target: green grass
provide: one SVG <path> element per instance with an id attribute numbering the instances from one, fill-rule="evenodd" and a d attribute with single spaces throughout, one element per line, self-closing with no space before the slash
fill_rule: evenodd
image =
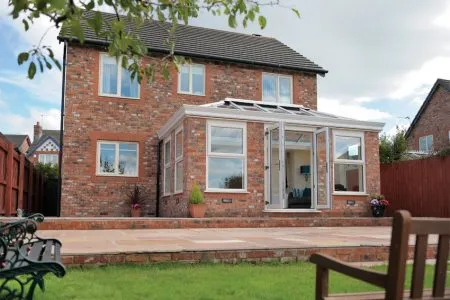
<path id="1" fill-rule="evenodd" d="M 217 299 L 314 299 L 315 266 L 308 263 L 295 263 L 287 264 L 271 263 L 254 265 L 250 264 L 227 265 L 219 264 L 198 264 L 194 265 L 176 264 L 142 265 L 126 265 L 86 268 L 70 268 L 64 278 L 57 278 L 50 274 L 45 277 L 46 292 L 36 291 L 37 299 L 184 299 L 194 299 L 198 300 Z M 332 272 L 330 280 L 330 292 L 352 292 L 375 291 L 375 287 Z M 431 288 L 433 271 L 433 266 L 428 266 L 426 274 L 426 286 Z M 411 268 L 408 267 L 408 279 L 410 279 Z M 384 270 L 384 265 L 375 269 Z M 450 282 L 447 276 L 447 285 Z"/>

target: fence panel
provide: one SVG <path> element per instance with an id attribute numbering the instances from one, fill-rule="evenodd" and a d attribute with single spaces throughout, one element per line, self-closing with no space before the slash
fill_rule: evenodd
<path id="1" fill-rule="evenodd" d="M 14 147 L 14 144 L 9 142 L 5 137 L 0 134 L 0 215 L 9 216 L 15 215 L 19 207 L 27 212 L 42 212 L 44 197 L 43 193 L 44 179 L 43 173 L 37 171 L 32 163 L 22 154 L 17 152 Z"/>
<path id="2" fill-rule="evenodd" d="M 423 159 L 397 162 L 390 164 L 383 164 L 380 166 L 381 178 L 381 193 L 390 201 L 391 206 L 386 213 L 391 216 L 395 210 L 404 209 L 410 211 L 413 216 L 420 217 L 450 217 L 450 156 L 444 157 L 434 157 Z"/>

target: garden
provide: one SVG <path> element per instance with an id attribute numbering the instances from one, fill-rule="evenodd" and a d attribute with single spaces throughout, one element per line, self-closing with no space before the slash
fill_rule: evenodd
<path id="1" fill-rule="evenodd" d="M 44 294 L 40 290 L 36 292 L 37 299 L 184 299 L 308 299 L 314 299 L 315 273 L 315 268 L 313 264 L 303 262 L 286 264 L 276 263 L 227 265 L 223 264 L 166 264 L 124 265 L 97 267 L 69 268 L 67 275 L 62 279 L 49 275 L 45 277 L 46 290 Z M 378 288 L 336 273 L 331 272 L 330 281 L 330 288 L 332 293 L 374 291 Z M 425 287 L 431 287 L 433 275 L 434 266 L 427 266 L 425 282 Z M 411 269 L 408 265 L 406 285 L 410 285 Z M 378 266 L 374 269 L 385 271 L 386 266 Z M 449 277 L 446 285 L 450 283 Z"/>

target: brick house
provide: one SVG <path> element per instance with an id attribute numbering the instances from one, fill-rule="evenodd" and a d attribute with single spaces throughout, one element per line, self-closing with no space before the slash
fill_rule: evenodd
<path id="1" fill-rule="evenodd" d="M 60 140 L 60 130 L 44 130 L 38 121 L 34 126 L 34 131 L 33 142 L 28 150 L 27 155 L 30 161 L 37 163 L 59 165 Z"/>
<path id="2" fill-rule="evenodd" d="M 450 80 L 437 79 L 431 90 L 419 110 L 412 122 L 405 135 L 408 143 L 408 150 L 412 151 L 427 152 L 436 152 L 450 147 Z"/>
<path id="3" fill-rule="evenodd" d="M 31 145 L 31 143 L 30 139 L 28 135 L 14 134 L 5 134 L 4 137 L 10 142 L 14 143 L 15 147 L 15 149 L 21 153 L 25 154 L 27 152 Z"/>
<path id="4" fill-rule="evenodd" d="M 177 29 L 175 53 L 191 58 L 192 63 L 181 67 L 179 72 L 173 67 L 167 81 L 158 71 L 153 82 L 144 81 L 139 84 L 131 79 L 128 72 L 117 65 L 116 60 L 105 53 L 105 41 L 98 40 L 93 32 L 85 27 L 85 42 L 82 46 L 69 36 L 59 36 L 65 47 L 64 140 L 63 144 L 61 216 L 130 216 L 130 207 L 126 200 L 126 191 L 137 184 L 143 188 L 147 200 L 143 208 L 145 216 L 187 217 L 188 198 L 194 184 L 198 184 L 204 192 L 208 216 L 261 216 L 265 214 L 310 213 L 337 215 L 367 215 L 367 194 L 380 191 L 378 135 L 383 123 L 359 121 L 317 112 L 317 75 L 325 75 L 327 71 L 274 38 L 243 34 L 190 26 L 181 26 Z M 159 66 L 167 50 L 164 41 L 167 34 L 163 24 L 148 21 L 139 33 L 152 53 L 142 61 Z M 114 15 L 104 14 L 104 19 L 111 20 Z"/>

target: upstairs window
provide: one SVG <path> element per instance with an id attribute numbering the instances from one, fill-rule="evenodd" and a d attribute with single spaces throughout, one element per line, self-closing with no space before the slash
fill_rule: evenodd
<path id="1" fill-rule="evenodd" d="M 115 57 L 112 57 L 106 54 L 101 54 L 100 59 L 100 96 L 108 96 L 130 98 L 138 99 L 140 96 L 139 94 L 140 86 L 136 78 L 131 80 L 131 72 L 124 68 L 120 66 L 120 62 L 121 61 L 117 62 Z"/>
<path id="2" fill-rule="evenodd" d="M 180 69 L 179 75 L 178 86 L 178 93 L 184 94 L 188 94 L 204 96 L 205 94 L 205 69 L 204 65 L 194 64 L 190 65 L 182 65 Z"/>
<path id="3" fill-rule="evenodd" d="M 292 103 L 292 76 L 281 75 L 275 74 L 263 73 L 262 78 L 262 100 L 265 102 L 274 102 L 279 103 L 288 104 Z"/>
<path id="4" fill-rule="evenodd" d="M 419 138 L 419 151 L 424 152 L 429 152 L 433 151 L 433 135 L 426 135 L 428 136 L 423 136 Z"/>

